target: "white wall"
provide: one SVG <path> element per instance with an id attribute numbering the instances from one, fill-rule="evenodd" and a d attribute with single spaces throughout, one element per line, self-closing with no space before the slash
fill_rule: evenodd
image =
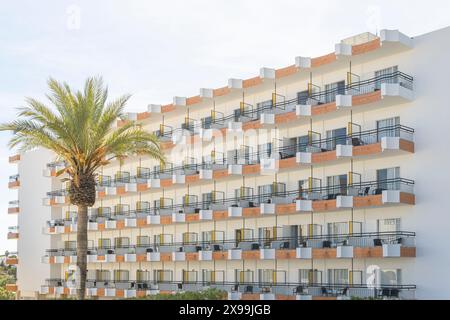
<path id="1" fill-rule="evenodd" d="M 415 128 L 416 152 L 411 161 L 403 164 L 406 168 L 410 168 L 416 182 L 415 189 L 417 205 L 411 209 L 417 234 L 416 242 L 417 246 L 417 257 L 415 261 L 415 280 L 417 287 L 417 299 L 450 299 L 450 252 L 449 248 L 450 232 L 450 210 L 447 206 L 450 175 L 450 126 L 449 122 L 450 114 L 449 94 L 450 84 L 449 78 L 450 72 L 450 27 L 425 35 L 415 38 L 415 49 L 408 54 L 406 60 L 414 71 L 416 98 L 410 109 L 408 122 Z"/>
<path id="2" fill-rule="evenodd" d="M 51 189 L 51 179 L 43 177 L 43 170 L 47 163 L 51 162 L 52 157 L 50 152 L 42 149 L 28 152 L 22 155 L 18 167 L 21 185 L 19 190 L 20 212 L 18 216 L 19 228 L 19 238 L 18 242 L 19 262 L 17 271 L 18 285 L 21 296 L 34 297 L 44 283 L 45 279 L 49 278 L 49 272 L 50 268 L 48 264 L 42 264 L 41 259 L 46 249 L 50 248 L 50 237 L 42 234 L 42 228 L 51 217 L 51 208 L 42 205 L 42 200 L 47 192 Z"/>

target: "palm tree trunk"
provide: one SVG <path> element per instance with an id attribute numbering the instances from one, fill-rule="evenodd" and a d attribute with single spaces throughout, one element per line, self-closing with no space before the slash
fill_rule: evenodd
<path id="1" fill-rule="evenodd" d="M 78 205 L 77 222 L 77 255 L 78 279 L 77 298 L 84 301 L 86 289 L 87 265 L 87 249 L 88 245 L 87 222 L 87 206 L 83 205 Z"/>

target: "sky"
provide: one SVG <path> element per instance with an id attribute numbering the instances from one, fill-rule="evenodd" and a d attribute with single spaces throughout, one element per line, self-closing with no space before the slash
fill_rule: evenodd
<path id="1" fill-rule="evenodd" d="M 80 88 L 87 77 L 101 75 L 109 87 L 111 98 L 127 93 L 133 94 L 126 110 L 131 111 L 144 111 L 149 103 L 164 104 L 171 102 L 173 96 L 197 96 L 200 87 L 213 88 L 225 86 L 228 78 L 248 78 L 258 75 L 261 67 L 279 68 L 293 64 L 296 56 L 317 56 L 333 52 L 335 43 L 345 38 L 367 31 L 375 33 L 382 29 L 398 29 L 411 37 L 450 26 L 450 2 L 441 0 L 416 1 L 406 0 L 387 1 L 341 0 L 316 0 L 312 1 L 294 0 L 168 0 L 162 1 L 126 0 L 69 1 L 63 0 L 28 0 L 1 1 L 0 9 L 0 122 L 7 122 L 16 118 L 16 107 L 24 106 L 24 97 L 32 97 L 45 101 L 49 76 L 68 83 L 75 88 Z M 6 147 L 11 134 L 0 132 L 0 255 L 6 250 L 15 251 L 16 241 L 6 239 L 8 226 L 17 225 L 17 217 L 6 214 L 8 202 L 17 198 L 17 191 L 7 189 L 8 177 L 17 173 L 17 166 L 8 164 L 8 157 L 15 153 Z"/>

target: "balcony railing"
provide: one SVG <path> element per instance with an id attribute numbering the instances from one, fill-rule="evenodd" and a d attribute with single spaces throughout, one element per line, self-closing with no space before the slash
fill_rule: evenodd
<path id="1" fill-rule="evenodd" d="M 97 218 L 117 220 L 123 220 L 127 218 L 144 218 L 148 216 L 162 215 L 171 215 L 174 213 L 198 213 L 202 210 L 227 210 L 228 207 L 238 207 L 247 208 L 258 207 L 263 203 L 280 203 L 284 204 L 295 203 L 296 200 L 310 200 L 314 201 L 331 200 L 335 199 L 339 196 L 347 196 L 364 197 L 376 195 L 382 195 L 383 191 L 399 191 L 411 194 L 414 194 L 414 181 L 402 178 L 394 178 L 374 181 L 358 182 L 350 184 L 336 185 L 308 188 L 303 188 L 287 191 L 280 191 L 235 197 L 218 199 L 206 201 L 191 201 L 187 204 L 173 204 L 173 199 L 165 199 L 164 204 L 140 209 L 122 211 L 116 214 L 112 213 L 108 215 L 99 215 L 92 212 L 89 216 L 90 221 L 95 222 Z M 58 225 L 62 226 L 76 222 L 76 217 L 69 219 L 56 219 L 47 225 L 54 226 Z"/>
<path id="2" fill-rule="evenodd" d="M 8 227 L 8 231 L 11 232 L 17 232 L 19 231 L 19 227 L 17 226 L 10 226 L 12 227 Z"/>
<path id="3" fill-rule="evenodd" d="M 339 296 L 364 298 L 387 299 L 415 299 L 416 285 L 384 284 L 353 284 L 345 283 L 341 284 L 325 282 L 321 283 L 298 282 L 294 283 L 287 282 L 249 281 L 212 281 L 209 279 L 202 281 L 171 281 L 149 280 L 145 281 L 131 280 L 107 280 L 87 279 L 87 288 L 107 289 L 130 290 L 143 291 L 150 292 L 183 290 L 184 291 L 198 291 L 210 288 L 214 288 L 226 291 L 231 293 L 248 294 L 265 294 L 270 293 L 275 295 L 290 296 L 337 297 Z M 45 281 L 47 287 L 62 287 L 75 288 L 75 281 L 68 281 L 61 279 L 49 279 Z"/>
<path id="4" fill-rule="evenodd" d="M 214 240 L 196 241 L 188 241 L 178 242 L 168 241 L 164 243 L 153 243 L 137 245 L 108 246 L 94 247 L 88 248 L 88 254 L 104 255 L 107 254 L 144 254 L 150 252 L 174 252 L 225 251 L 233 249 L 240 249 L 244 251 L 250 251 L 264 249 L 289 250 L 295 249 L 300 247 L 307 248 L 335 248 L 339 246 L 349 246 L 366 248 L 373 247 L 380 247 L 386 244 L 400 244 L 406 247 L 415 247 L 415 232 L 378 232 L 312 236 L 257 238 L 249 237 L 245 239 Z M 46 256 L 72 256 L 76 255 L 76 247 L 61 249 L 50 249 L 46 250 Z"/>
<path id="5" fill-rule="evenodd" d="M 382 84 L 398 84 L 405 89 L 413 90 L 413 77 L 402 72 L 398 71 L 377 76 L 369 79 L 351 82 L 342 87 L 335 88 L 327 90 L 321 90 L 313 85 L 308 91 L 308 95 L 303 103 L 309 105 L 314 105 L 330 103 L 336 101 L 336 95 L 351 95 L 356 96 L 381 90 Z M 242 105 L 237 114 L 224 115 L 218 112 L 214 112 L 214 116 L 211 117 L 211 121 L 200 121 L 195 124 L 190 124 L 188 130 L 193 133 L 201 128 L 205 129 L 214 128 L 225 128 L 229 122 L 237 121 L 244 122 L 252 121 L 260 119 L 260 115 L 265 112 L 278 113 L 292 112 L 297 104 L 302 104 L 297 97 L 292 99 L 286 100 L 270 104 L 260 106 L 255 108 L 250 105 Z M 170 130 L 164 132 L 164 134 L 170 134 L 170 138 L 175 133 L 184 129 L 182 127 L 174 129 L 169 126 Z"/>
<path id="6" fill-rule="evenodd" d="M 18 239 L 19 233 L 19 227 L 17 226 L 13 226 L 8 228 L 7 238 L 10 239 Z"/>
<path id="7" fill-rule="evenodd" d="M 10 208 L 15 208 L 19 207 L 19 200 L 12 200 L 14 201 L 9 201 L 8 206 Z"/>
<path id="8" fill-rule="evenodd" d="M 401 125 L 396 125 L 388 127 L 357 132 L 350 135 L 337 136 L 332 138 L 316 139 L 308 143 L 295 144 L 274 148 L 269 151 L 251 152 L 240 153 L 236 151 L 235 155 L 231 157 L 224 157 L 210 161 L 206 161 L 199 163 L 193 163 L 176 166 L 170 164 L 162 169 L 156 169 L 152 171 L 146 168 L 140 168 L 139 173 L 135 175 L 126 172 L 126 176 L 111 178 L 111 176 L 102 175 L 97 178 L 97 187 L 110 187 L 121 186 L 127 183 L 142 183 L 152 179 L 169 179 L 175 174 L 182 174 L 187 176 L 198 174 L 201 169 L 215 170 L 216 169 L 226 169 L 228 164 L 244 163 L 248 165 L 260 164 L 262 159 L 274 158 L 279 159 L 286 159 L 295 157 L 297 152 L 308 152 L 315 153 L 326 152 L 336 150 L 337 145 L 346 145 L 361 146 L 370 144 L 379 143 L 383 137 L 397 137 L 409 141 L 413 141 L 414 137 L 414 129 Z M 48 192 L 47 197 L 68 196 L 68 188 Z"/>
<path id="9" fill-rule="evenodd" d="M 20 179 L 20 175 L 18 174 L 10 176 L 9 177 L 9 183 L 14 183 L 19 181 Z"/>
<path id="10" fill-rule="evenodd" d="M 213 161 L 203 162 L 196 164 L 183 165 L 150 171 L 136 176 L 131 176 L 130 181 L 135 182 L 139 179 L 144 179 L 159 178 L 162 176 L 171 176 L 176 173 L 183 173 L 187 175 L 196 174 L 201 169 L 210 169 L 215 165 L 225 165 L 238 163 L 240 159 L 247 164 L 259 164 L 261 159 L 273 158 L 284 159 L 295 157 L 297 152 L 325 152 L 335 150 L 338 144 L 358 146 L 379 143 L 383 137 L 397 137 L 409 141 L 413 141 L 414 137 L 414 129 L 401 125 L 396 125 L 388 127 L 357 132 L 350 135 L 337 136 L 332 138 L 318 139 L 314 139 L 309 143 L 296 144 L 274 148 L 268 152 L 267 151 L 253 152 L 247 152 L 239 156 L 237 151 L 235 156 L 231 157 L 222 157 Z M 109 185 L 113 185 L 112 181 Z"/>

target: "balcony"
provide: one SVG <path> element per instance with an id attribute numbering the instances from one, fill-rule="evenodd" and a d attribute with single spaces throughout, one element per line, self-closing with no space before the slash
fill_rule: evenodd
<path id="1" fill-rule="evenodd" d="M 17 252 L 10 252 L 6 258 L 5 257 L 5 261 L 6 265 L 18 265 L 19 259 L 18 261 L 18 256 Z"/>
<path id="2" fill-rule="evenodd" d="M 174 199 L 168 198 L 163 198 L 154 201 L 153 207 L 147 202 L 139 202 L 134 210 L 130 209 L 128 205 L 122 204 L 125 209 L 112 213 L 110 208 L 100 214 L 94 210 L 90 212 L 88 230 L 97 231 L 130 228 L 140 228 L 149 225 L 164 225 L 202 221 L 217 221 L 227 219 L 257 217 L 271 215 L 288 215 L 300 212 L 333 212 L 341 210 L 372 208 L 415 204 L 414 181 L 400 178 L 372 181 L 360 181 L 361 174 L 352 172 L 348 177 L 349 184 L 339 185 L 321 186 L 321 179 L 316 178 L 308 179 L 308 185 L 294 190 L 286 190 L 285 183 L 277 182 L 271 185 L 273 191 L 254 195 L 253 188 L 243 187 L 235 190 L 240 192 L 237 197 L 225 198 L 225 193 L 216 190 L 211 193 L 211 199 L 206 201 L 199 201 L 197 195 L 185 195 L 181 200 L 181 204 L 174 204 Z M 46 233 L 67 233 L 76 231 L 76 221 L 74 216 L 68 219 L 50 221 Z"/>
<path id="3" fill-rule="evenodd" d="M 9 163 L 12 164 L 18 163 L 21 159 L 21 158 L 20 154 L 15 154 L 17 155 L 10 156 L 9 159 Z"/>
<path id="4" fill-rule="evenodd" d="M 20 211 L 19 200 L 14 200 L 16 201 L 10 201 L 8 204 L 8 214 L 18 214 Z"/>
<path id="5" fill-rule="evenodd" d="M 210 270 L 201 281 L 196 280 L 196 274 L 194 273 L 191 280 L 179 281 L 155 279 L 151 280 L 127 280 L 112 280 L 108 271 L 101 279 L 87 279 L 87 286 L 88 296 L 123 298 L 150 295 L 160 293 L 183 291 L 197 291 L 208 288 L 213 288 L 228 292 L 229 300 L 350 300 L 351 298 L 389 300 L 413 300 L 415 296 L 416 285 L 408 285 L 376 284 L 372 285 L 354 284 L 338 284 L 326 282 L 320 283 L 298 282 L 292 283 L 285 281 L 227 281 L 218 271 L 213 280 L 209 274 L 215 272 Z M 48 279 L 41 289 L 42 294 L 65 294 L 72 295 L 76 294 L 74 282 L 60 279 Z M 277 271 L 277 274 L 283 274 L 283 271 Z M 165 270 L 170 274 L 171 270 Z"/>
<path id="6" fill-rule="evenodd" d="M 49 221 L 48 220 L 46 225 L 43 229 L 43 234 L 62 234 L 66 233 L 75 232 L 77 231 L 77 222 L 76 220 L 77 212 L 73 211 L 68 211 L 70 212 L 66 212 L 66 217 L 63 219 L 54 219 Z"/>
<path id="7" fill-rule="evenodd" d="M 46 206 L 51 206 L 60 207 L 68 204 L 69 202 L 69 192 L 67 188 L 64 189 L 56 190 L 55 191 L 47 192 L 47 197 L 43 199 L 43 205 Z"/>
<path id="8" fill-rule="evenodd" d="M 321 90 L 321 88 L 311 83 L 308 92 L 308 96 L 304 102 L 295 106 L 296 116 L 300 118 L 304 117 L 319 116 L 342 110 L 349 110 L 358 107 L 358 111 L 361 107 L 367 108 L 378 108 L 400 104 L 414 100 L 413 81 L 413 77 L 399 71 L 396 71 L 389 74 L 373 77 L 366 80 L 360 80 L 362 76 L 349 73 L 347 77 L 347 83 L 344 88 L 339 88 L 328 90 Z M 286 103 L 293 103 L 293 101 L 289 101 Z"/>
<path id="9" fill-rule="evenodd" d="M 194 233 L 190 233 L 191 241 L 173 242 L 173 235 L 160 235 L 163 242 L 134 245 L 92 247 L 88 249 L 88 263 L 95 263 L 100 261 L 104 263 L 127 262 L 139 262 L 146 261 L 150 262 L 171 261 L 175 262 L 194 261 L 253 260 L 314 260 L 337 259 L 367 259 L 412 258 L 416 256 L 415 233 L 411 232 L 352 232 L 341 234 L 293 237 L 287 236 L 281 236 L 270 238 L 254 238 L 252 229 L 242 229 L 246 238 L 241 240 L 235 239 L 225 240 L 223 231 L 214 231 L 215 240 L 201 241 L 196 240 L 198 236 Z M 47 250 L 42 262 L 53 264 L 71 264 L 76 262 L 76 247 L 71 248 Z M 355 231 L 359 223 L 353 222 Z M 281 233 L 281 227 L 273 227 Z M 183 234 L 184 239 L 188 234 Z"/>
<path id="10" fill-rule="evenodd" d="M 414 129 L 400 125 L 397 125 L 380 129 L 353 132 L 352 134 L 348 135 L 325 139 L 314 139 L 309 143 L 302 144 L 297 146 L 296 160 L 297 164 L 308 166 L 325 162 L 336 161 L 340 159 L 357 157 L 372 156 L 379 154 L 387 153 L 396 155 L 397 154 L 414 153 Z M 360 128 L 357 124 L 352 123 L 350 125 Z"/>
<path id="11" fill-rule="evenodd" d="M 18 239 L 19 237 L 19 228 L 18 226 L 8 227 L 7 239 L 12 240 Z"/>
<path id="12" fill-rule="evenodd" d="M 414 99 L 413 82 L 413 77 L 399 71 L 376 77 L 364 75 L 362 76 L 354 74 L 347 75 L 348 81 L 344 88 L 324 90 L 312 83 L 309 86 L 307 99 L 300 104 L 297 98 L 287 99 L 283 96 L 273 93 L 271 104 L 262 103 L 257 107 L 241 101 L 239 108 L 229 115 L 225 115 L 212 109 L 211 116 L 200 121 L 192 120 L 175 130 L 169 127 L 159 132 L 170 134 L 171 145 L 166 146 L 171 147 L 178 142 L 192 143 L 199 140 L 210 141 L 218 134 L 235 133 L 243 130 L 270 127 L 293 120 L 298 117 L 322 116 L 331 112 L 356 108 L 380 108 L 407 102 Z M 182 132 L 188 132 L 189 142 Z M 165 136 L 159 133 L 162 139 Z"/>
<path id="13" fill-rule="evenodd" d="M 17 173 L 17 175 L 10 176 L 9 179 L 8 188 L 11 189 L 18 189 L 20 186 L 20 177 Z"/>
<path id="14" fill-rule="evenodd" d="M 14 292 L 14 293 L 18 291 L 17 279 L 9 279 L 6 284 L 5 287 L 6 290 L 10 292 Z"/>
<path id="15" fill-rule="evenodd" d="M 67 167 L 67 163 L 64 161 L 56 161 L 58 162 L 54 162 L 47 164 L 46 169 L 43 170 L 43 176 L 46 177 L 56 177 L 59 172 Z"/>
<path id="16" fill-rule="evenodd" d="M 245 146 L 239 150 L 228 151 L 228 158 L 215 151 L 210 155 L 204 156 L 203 163 L 197 163 L 192 159 L 186 159 L 182 165 L 176 166 L 169 164 L 163 167 L 157 166 L 152 170 L 148 168 L 138 167 L 135 176 L 127 172 L 118 172 L 114 178 L 105 175 L 99 176 L 97 183 L 97 194 L 99 198 L 119 196 L 131 193 L 143 192 L 155 189 L 167 188 L 176 185 L 191 185 L 203 180 L 217 180 L 233 176 L 249 176 L 267 173 L 274 173 L 284 170 L 289 170 L 313 164 L 332 163 L 358 157 L 373 157 L 379 155 L 400 155 L 414 152 L 414 129 L 401 125 L 397 125 L 384 128 L 361 131 L 361 127 L 355 123 L 351 123 L 351 134 L 335 137 L 331 139 L 321 139 L 318 133 L 310 132 L 311 142 L 298 144 L 283 143 L 279 147 L 273 147 L 270 151 L 252 152 L 251 147 Z M 44 200 L 44 205 L 59 205 L 67 203 L 67 189 L 49 192 L 49 197 Z"/>
<path id="17" fill-rule="evenodd" d="M 296 200 L 296 211 L 300 212 L 333 211 L 352 208 L 366 208 L 390 205 L 415 205 L 414 186 L 414 181 L 400 178 L 375 181 L 361 182 L 349 185 L 320 187 L 306 188 L 306 191 L 299 191 L 299 199 Z"/>

